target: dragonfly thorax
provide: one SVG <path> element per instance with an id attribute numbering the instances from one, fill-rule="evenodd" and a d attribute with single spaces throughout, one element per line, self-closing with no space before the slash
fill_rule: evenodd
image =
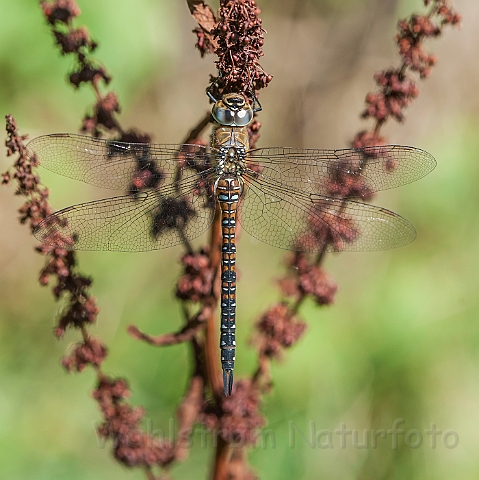
<path id="1" fill-rule="evenodd" d="M 235 176 L 240 176 L 244 173 L 246 168 L 245 159 L 245 155 L 246 153 L 244 147 L 240 145 L 241 146 L 233 146 L 221 147 L 218 153 L 217 174 L 222 175 L 227 174 Z"/>
<path id="2" fill-rule="evenodd" d="M 238 176 L 244 173 L 246 166 L 245 162 L 246 154 L 249 148 L 248 132 L 246 127 L 234 127 L 217 125 L 212 132 L 211 143 L 211 149 L 215 152 L 216 166 L 216 172 L 218 175 L 227 174 Z"/>

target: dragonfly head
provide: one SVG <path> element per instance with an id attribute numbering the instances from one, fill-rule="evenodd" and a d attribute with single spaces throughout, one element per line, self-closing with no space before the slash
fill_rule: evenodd
<path id="1" fill-rule="evenodd" d="M 248 125 L 252 121 L 254 112 L 252 107 L 247 103 L 245 98 L 243 95 L 235 93 L 230 93 L 223 95 L 222 99 L 215 102 L 212 111 L 213 118 L 221 125 L 228 126 L 238 126 L 243 127 Z"/>

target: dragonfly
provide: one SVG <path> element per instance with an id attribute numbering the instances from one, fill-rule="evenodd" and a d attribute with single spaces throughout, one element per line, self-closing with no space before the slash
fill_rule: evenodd
<path id="1" fill-rule="evenodd" d="M 219 208 L 222 237 L 221 246 L 220 347 L 225 396 L 232 395 L 236 345 L 236 226 L 239 222 L 243 229 L 258 240 L 283 249 L 305 252 L 384 250 L 401 246 L 413 241 L 417 233 L 409 222 L 394 212 L 364 202 L 374 193 L 416 181 L 433 170 L 436 164 L 434 157 L 422 149 L 407 146 L 386 145 L 334 150 L 279 147 L 249 148 L 248 127 L 261 105 L 239 93 L 227 93 L 217 100 L 209 93 L 213 101 L 212 114 L 214 125 L 209 144 L 172 144 L 130 143 L 71 134 L 50 134 L 33 139 L 26 147 L 30 155 L 35 155 L 42 166 L 61 175 L 99 187 L 127 191 L 121 195 L 66 207 L 45 219 L 36 227 L 35 236 L 44 243 L 68 249 L 83 250 L 136 252 L 160 249 L 188 243 L 205 232 L 213 222 L 215 210 Z"/>

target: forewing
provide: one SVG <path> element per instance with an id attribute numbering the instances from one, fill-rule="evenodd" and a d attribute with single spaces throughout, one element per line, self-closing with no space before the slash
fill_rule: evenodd
<path id="1" fill-rule="evenodd" d="M 279 182 L 263 181 L 259 183 L 253 174 L 247 174 L 246 179 L 247 183 L 240 204 L 239 220 L 246 232 L 265 243 L 284 249 L 311 252 L 318 252 L 325 248 L 329 250 L 365 251 L 389 249 L 404 245 L 414 240 L 416 234 L 413 226 L 406 220 L 393 212 L 376 206 L 348 200 L 340 200 L 316 194 L 309 194 L 280 187 Z"/>
<path id="2" fill-rule="evenodd" d="M 165 248 L 180 244 L 185 239 L 192 239 L 202 234 L 212 222 L 214 215 L 214 202 L 210 172 L 204 172 L 201 185 L 196 178 L 187 179 L 166 188 L 79 204 L 61 210 L 43 220 L 35 231 L 35 236 L 44 244 L 76 250 L 104 250 L 133 252 Z"/>
<path id="3" fill-rule="evenodd" d="M 155 187 L 160 183 L 176 178 L 179 170 L 193 166 L 198 171 L 204 170 L 210 167 L 210 157 L 205 146 L 201 145 L 161 145 L 145 143 L 128 143 L 71 134 L 52 134 L 38 137 L 30 141 L 26 147 L 30 155 L 36 155 L 42 167 L 67 177 L 100 187 L 119 190 L 135 187 L 135 183 L 141 187 Z"/>
<path id="4" fill-rule="evenodd" d="M 257 173 L 258 180 L 264 178 L 306 193 L 315 193 L 330 196 L 369 198 L 373 192 L 394 188 L 420 179 L 434 169 L 436 164 L 434 157 L 427 152 L 413 147 L 392 145 L 366 147 L 357 149 L 327 150 L 275 147 L 255 149 L 248 153 L 248 166 Z"/>

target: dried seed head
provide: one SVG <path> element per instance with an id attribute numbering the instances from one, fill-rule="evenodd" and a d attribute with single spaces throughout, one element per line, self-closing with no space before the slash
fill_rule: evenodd
<path id="1" fill-rule="evenodd" d="M 67 24 L 71 23 L 72 19 L 80 15 L 81 11 L 75 1 L 71 0 L 57 0 L 50 3 L 43 0 L 40 4 L 44 14 L 47 18 L 48 22 L 53 25 L 58 22 L 59 23 Z"/>
<path id="2" fill-rule="evenodd" d="M 122 379 L 117 379 L 102 377 L 93 393 L 93 398 L 97 401 L 104 420 L 98 428 L 99 435 L 103 438 L 111 440 L 115 458 L 127 466 L 137 466 L 148 467 L 154 465 L 163 466 L 172 460 L 174 453 L 173 447 L 167 439 L 159 439 L 140 430 L 139 424 L 144 415 L 144 408 L 133 407 L 124 400 L 130 396 L 130 391 L 126 382 Z"/>
<path id="3" fill-rule="evenodd" d="M 306 329 L 306 324 L 293 314 L 285 303 L 280 303 L 273 306 L 261 316 L 255 327 L 258 333 L 257 337 L 253 341 L 259 348 L 260 354 L 272 358 L 281 358 L 284 349 L 293 346 L 301 337 Z"/>
<path id="4" fill-rule="evenodd" d="M 259 428 L 265 425 L 265 420 L 259 410 L 261 402 L 261 394 L 252 382 L 243 379 L 236 382 L 233 391 L 233 395 L 224 398 L 220 408 L 210 405 L 206 405 L 199 418 L 205 425 L 209 429 L 218 432 L 225 441 L 231 444 L 241 446 L 254 446 L 257 440 Z"/>
<path id="5" fill-rule="evenodd" d="M 184 272 L 178 281 L 177 285 L 176 296 L 183 300 L 188 300 L 194 302 L 198 302 L 206 298 L 211 295 L 212 287 L 212 283 L 214 276 L 214 270 L 210 266 L 209 254 L 208 250 L 203 248 L 197 253 L 190 253 L 183 256 L 181 261 L 184 266 Z"/>
<path id="6" fill-rule="evenodd" d="M 337 289 L 337 285 L 327 273 L 319 266 L 312 262 L 306 254 L 297 252 L 291 255 L 288 261 L 289 272 L 287 276 L 279 281 L 282 290 L 285 295 L 295 297 L 298 299 L 307 294 L 313 296 L 319 305 L 329 305 L 333 303 Z"/>
<path id="7" fill-rule="evenodd" d="M 90 337 L 86 342 L 76 345 L 71 353 L 62 359 L 62 364 L 65 369 L 70 372 L 74 370 L 81 372 L 89 365 L 97 367 L 101 365 L 106 357 L 108 352 L 106 347 L 100 340 Z"/>
<path id="8" fill-rule="evenodd" d="M 212 32 L 219 45 L 215 52 L 218 56 L 217 67 L 221 74 L 216 86 L 217 90 L 212 94 L 219 99 L 223 93 L 236 92 L 242 92 L 252 100 L 252 92 L 265 87 L 271 81 L 272 77 L 264 72 L 259 63 L 259 58 L 263 55 L 262 48 L 265 30 L 261 26 L 262 22 L 259 16 L 261 12 L 253 0 L 226 0 L 220 8 L 220 20 Z"/>

